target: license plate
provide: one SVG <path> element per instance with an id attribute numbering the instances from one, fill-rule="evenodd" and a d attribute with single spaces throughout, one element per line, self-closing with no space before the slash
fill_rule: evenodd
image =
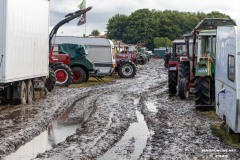
<path id="1" fill-rule="evenodd" d="M 169 67 L 169 70 L 172 71 L 176 71 L 177 70 L 176 67 Z"/>

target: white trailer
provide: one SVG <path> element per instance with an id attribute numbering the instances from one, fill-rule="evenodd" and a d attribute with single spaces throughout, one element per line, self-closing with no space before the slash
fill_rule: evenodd
<path id="1" fill-rule="evenodd" d="M 114 45 L 112 41 L 108 39 L 102 38 L 89 37 L 85 38 L 84 37 L 64 36 L 57 36 L 54 42 L 52 43 L 59 44 L 65 43 L 80 44 L 87 45 L 88 47 L 88 53 L 87 58 L 91 60 L 94 64 L 97 70 L 98 69 L 99 70 L 98 75 L 102 76 L 109 75 L 111 74 L 116 66 L 116 62 L 114 52 Z"/>
<path id="2" fill-rule="evenodd" d="M 49 0 L 1 0 L 0 3 L 0 92 L 2 99 L 12 100 L 20 100 L 21 103 L 31 102 L 33 98 L 33 86 L 37 86 L 37 84 L 44 86 L 43 80 L 49 75 L 48 61 L 49 51 L 48 41 L 49 37 Z"/>
<path id="3" fill-rule="evenodd" d="M 227 125 L 227 131 L 233 130 L 236 133 L 240 133 L 240 26 L 236 27 L 217 27 L 216 54 L 216 63 L 215 86 L 215 96 L 217 104 L 216 105 L 216 112 L 221 118 L 221 119 L 225 121 Z"/>

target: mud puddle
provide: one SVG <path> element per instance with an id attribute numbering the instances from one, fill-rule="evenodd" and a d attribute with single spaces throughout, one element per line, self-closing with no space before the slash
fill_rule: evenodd
<path id="1" fill-rule="evenodd" d="M 148 101 L 147 103 L 146 101 L 146 105 L 149 111 L 152 112 L 157 113 L 158 111 L 157 106 L 158 108 L 156 100 L 155 102 L 153 101 Z"/>
<path id="2" fill-rule="evenodd" d="M 14 159 L 23 160 L 28 160 L 36 158 L 37 155 L 53 148 L 58 144 L 66 140 L 67 137 L 72 135 L 76 132 L 77 128 L 81 127 L 84 122 L 88 119 L 92 111 L 92 107 L 84 111 L 81 116 L 77 117 L 71 117 L 70 115 L 73 108 L 74 107 L 71 107 L 62 114 L 58 119 L 58 120 L 50 124 L 46 130 L 32 140 L 21 147 L 15 152 L 2 159 L 7 160 L 16 160 Z"/>
<path id="3" fill-rule="evenodd" d="M 147 143 L 147 140 L 150 135 L 147 125 L 142 114 L 138 111 L 136 111 L 137 118 L 138 122 L 132 123 L 125 134 L 119 142 L 112 148 L 101 157 L 98 158 L 98 160 L 104 160 L 108 159 L 109 160 L 128 159 L 138 159 L 142 153 Z M 135 102 L 134 100 L 134 104 L 138 103 L 139 99 L 138 98 Z"/>

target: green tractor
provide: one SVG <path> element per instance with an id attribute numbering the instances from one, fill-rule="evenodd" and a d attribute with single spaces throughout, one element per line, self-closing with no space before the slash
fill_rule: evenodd
<path id="1" fill-rule="evenodd" d="M 193 32 L 193 62 L 192 62 L 195 76 L 194 80 L 195 100 L 195 107 L 197 108 L 201 107 L 202 108 L 211 107 L 215 106 L 215 92 L 214 90 L 215 86 L 214 82 L 215 80 L 215 68 L 216 46 L 216 37 L 217 31 L 216 33 L 217 26 L 232 26 L 237 24 L 232 19 L 222 18 L 207 18 L 198 24 L 195 28 Z M 197 55 L 195 55 L 196 49 L 197 51 Z"/>

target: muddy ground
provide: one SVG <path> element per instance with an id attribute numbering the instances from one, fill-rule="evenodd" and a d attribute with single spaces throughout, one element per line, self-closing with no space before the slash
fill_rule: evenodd
<path id="1" fill-rule="evenodd" d="M 91 159 L 108 160 L 138 159 L 142 160 L 149 159 L 215 159 L 218 157 L 226 159 L 238 159 L 240 156 L 240 151 L 229 146 L 220 141 L 219 138 L 213 135 L 209 125 L 217 120 L 205 116 L 195 110 L 194 101 L 192 100 L 183 101 L 176 97 L 169 97 L 167 90 L 167 71 L 163 66 L 163 60 L 152 60 L 145 65 L 140 67 L 135 78 L 131 79 L 119 79 L 112 83 L 84 88 L 65 88 L 57 89 L 47 95 L 46 99 L 38 100 L 31 105 L 19 106 L 0 106 L 0 159 L 57 159 Z"/>

